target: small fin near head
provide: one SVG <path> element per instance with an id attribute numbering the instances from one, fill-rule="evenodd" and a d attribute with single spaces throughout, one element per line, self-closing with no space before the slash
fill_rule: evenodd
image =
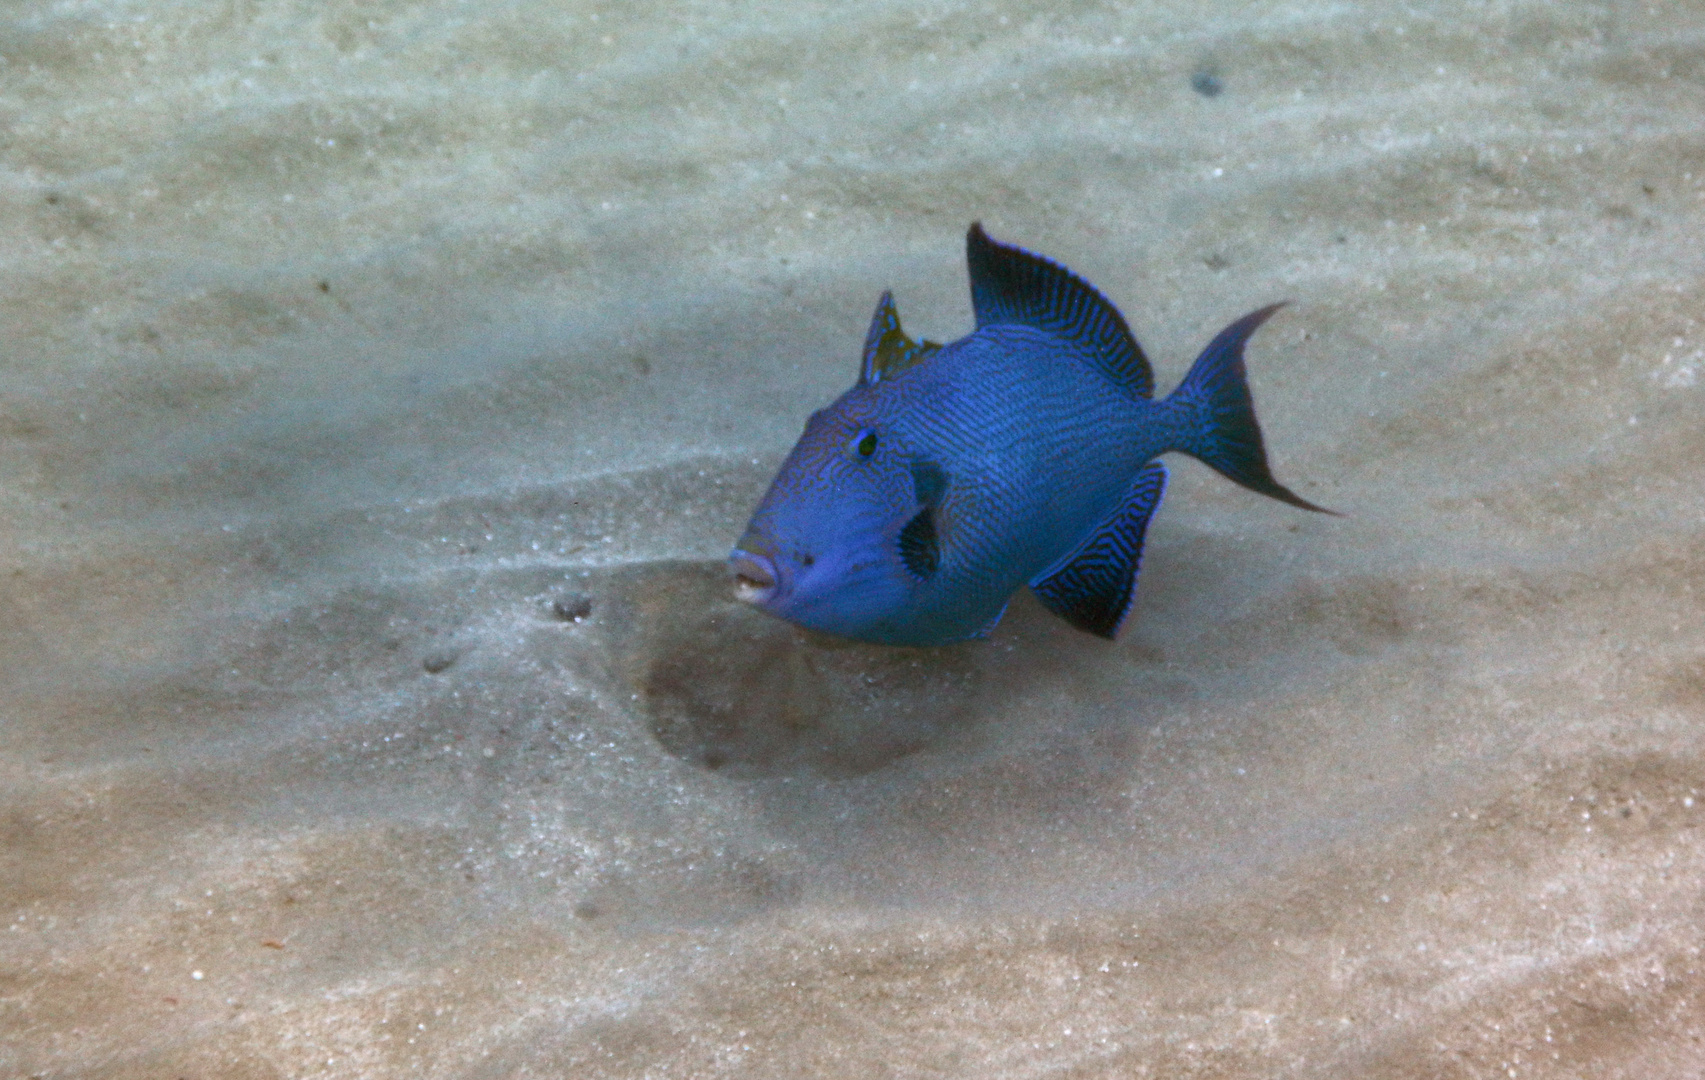
<path id="1" fill-rule="evenodd" d="M 1147 399 L 1153 397 L 1154 380 L 1151 368 L 1118 309 L 1092 285 L 1058 263 L 1018 247 L 999 243 L 988 237 L 978 222 L 971 225 L 967 239 L 967 258 L 976 325 L 1020 324 L 1064 337 L 1089 352 L 1092 365 L 1114 384 L 1135 398 Z"/>
<path id="2" fill-rule="evenodd" d="M 1094 529 L 1083 543 L 1031 582 L 1032 590 L 1045 607 L 1077 628 L 1110 639 L 1115 638 L 1131 606 L 1148 522 L 1160 503 L 1168 475 L 1164 465 L 1155 460 L 1139 469 L 1117 511 Z"/>
<path id="3" fill-rule="evenodd" d="M 940 562 L 939 540 L 935 524 L 933 507 L 925 506 L 901 529 L 898 540 L 900 555 L 907 568 L 919 578 L 928 578 L 936 572 Z"/>
<path id="4" fill-rule="evenodd" d="M 867 386 L 875 385 L 884 378 L 922 362 L 940 349 L 940 345 L 931 341 L 913 342 L 902 330 L 891 292 L 883 291 L 867 334 L 859 384 Z"/>

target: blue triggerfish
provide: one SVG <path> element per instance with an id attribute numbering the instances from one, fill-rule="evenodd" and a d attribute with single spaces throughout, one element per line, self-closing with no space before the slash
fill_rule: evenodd
<path id="1" fill-rule="evenodd" d="M 954 343 L 913 342 L 902 330 L 890 293 L 883 293 L 868 333 L 858 383 L 828 407 L 813 413 L 730 557 L 738 597 L 769 613 L 814 631 L 883 644 L 928 646 L 987 636 L 1016 590 L 1027 583 L 1044 606 L 1082 631 L 1115 637 L 1131 607 L 1146 529 L 1161 500 L 1168 473 L 1157 457 L 1173 450 L 1192 455 L 1242 486 L 1306 510 L 1326 512 L 1277 483 L 1270 471 L 1246 379 L 1243 351 L 1249 336 L 1282 305 L 1272 305 L 1238 319 L 1212 340 L 1171 395 L 1156 402 L 1150 366 L 1117 308 L 1091 285 L 1051 259 L 994 240 L 973 223 L 966 244 L 976 329 Z"/>

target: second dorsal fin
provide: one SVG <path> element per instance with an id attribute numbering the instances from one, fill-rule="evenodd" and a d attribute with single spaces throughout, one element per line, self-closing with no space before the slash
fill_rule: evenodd
<path id="1" fill-rule="evenodd" d="M 1095 367 L 1112 382 L 1137 398 L 1152 398 L 1154 381 L 1149 364 L 1118 309 L 1094 287 L 1060 264 L 1026 250 L 991 240 L 978 223 L 971 225 L 967 239 L 967 257 L 976 326 L 1019 324 L 1061 336 L 1087 350 Z"/>
<path id="2" fill-rule="evenodd" d="M 884 290 L 872 319 L 865 344 L 860 379 L 861 385 L 869 386 L 923 361 L 940 349 L 940 345 L 931 341 L 913 342 L 902 330 L 891 292 Z"/>

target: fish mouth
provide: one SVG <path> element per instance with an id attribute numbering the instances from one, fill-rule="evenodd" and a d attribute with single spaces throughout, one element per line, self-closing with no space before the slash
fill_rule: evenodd
<path id="1" fill-rule="evenodd" d="M 733 573 L 736 599 L 759 606 L 774 596 L 778 590 L 779 578 L 773 562 L 765 556 L 735 549 L 730 556 L 730 568 Z"/>

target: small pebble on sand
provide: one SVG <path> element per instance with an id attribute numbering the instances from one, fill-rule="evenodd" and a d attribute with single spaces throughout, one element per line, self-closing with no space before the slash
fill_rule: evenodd
<path id="1" fill-rule="evenodd" d="M 589 616 L 592 610 L 592 599 L 584 593 L 569 593 L 558 597 L 552 602 L 551 611 L 558 620 L 578 622 Z"/>
<path id="2" fill-rule="evenodd" d="M 454 664 L 458 658 L 457 654 L 453 652 L 438 652 L 426 656 L 422 662 L 423 670 L 429 674 L 437 674 L 443 672 Z"/>

